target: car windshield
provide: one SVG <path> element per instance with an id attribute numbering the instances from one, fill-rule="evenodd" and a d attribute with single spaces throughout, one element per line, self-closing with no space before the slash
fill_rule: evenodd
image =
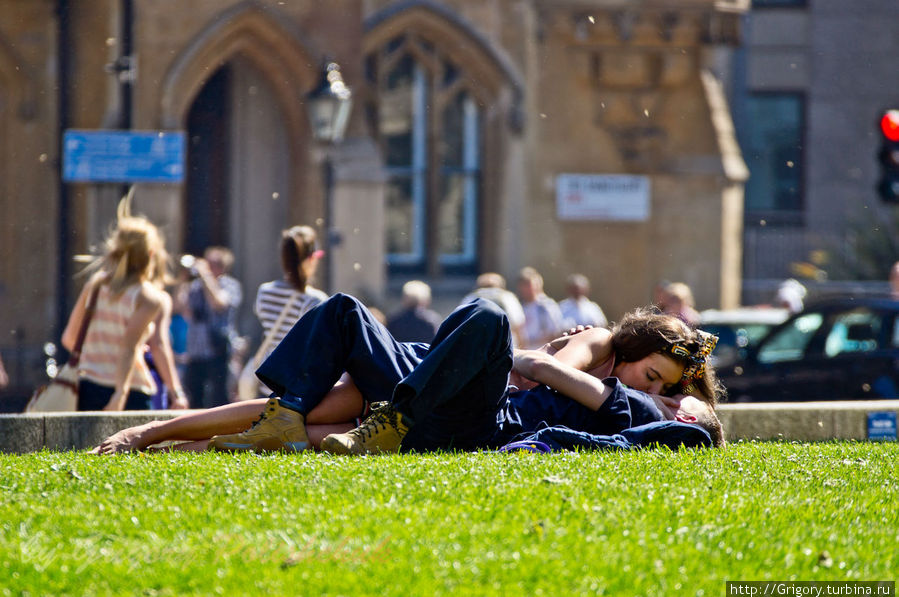
<path id="1" fill-rule="evenodd" d="M 801 359 L 808 345 L 815 333 L 821 326 L 824 320 L 821 313 L 809 313 L 795 318 L 784 327 L 772 335 L 759 350 L 758 361 L 762 363 L 771 363 L 795 360 Z"/>

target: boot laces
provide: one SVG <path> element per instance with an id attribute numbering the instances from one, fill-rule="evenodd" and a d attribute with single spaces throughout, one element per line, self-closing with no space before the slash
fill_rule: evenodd
<path id="1" fill-rule="evenodd" d="M 275 405 L 269 405 L 263 411 L 247 431 L 254 429 L 271 413 L 275 410 Z"/>
<path id="2" fill-rule="evenodd" d="M 359 434 L 365 439 L 373 437 L 377 432 L 390 426 L 396 428 L 395 422 L 390 418 L 394 411 L 388 407 L 383 407 L 375 411 L 358 429 Z"/>

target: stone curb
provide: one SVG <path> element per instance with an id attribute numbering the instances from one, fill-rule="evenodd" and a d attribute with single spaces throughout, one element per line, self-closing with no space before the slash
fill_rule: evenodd
<path id="1" fill-rule="evenodd" d="M 91 448 L 110 435 L 122 429 L 155 420 L 174 418 L 185 411 L 159 411 L 93 412 L 74 413 L 70 412 L 52 413 L 0 414 L 0 453 L 24 453 L 37 452 L 44 448 L 55 451 L 78 450 Z"/>
<path id="2" fill-rule="evenodd" d="M 793 441 L 868 440 L 869 414 L 874 413 L 899 413 L 899 400 L 873 400 L 869 401 L 826 401 L 814 402 L 721 404 L 716 411 L 723 425 L 727 441 L 760 439 Z M 893 428 L 895 440 L 895 418 Z"/>
<path id="3" fill-rule="evenodd" d="M 869 413 L 892 412 L 899 418 L 899 400 L 790 403 L 753 403 L 720 405 L 717 411 L 724 427 L 728 441 L 748 440 L 820 441 L 837 440 L 868 440 Z M 55 451 L 80 450 L 95 446 L 106 437 L 124 428 L 145 423 L 149 421 L 173 418 L 186 411 L 107 412 L 19 414 L 0 414 L 0 452 L 20 454 L 40 451 L 44 448 Z"/>

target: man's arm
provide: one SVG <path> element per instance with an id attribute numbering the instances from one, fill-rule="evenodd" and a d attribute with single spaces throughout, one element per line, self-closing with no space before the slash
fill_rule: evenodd
<path id="1" fill-rule="evenodd" d="M 231 300 L 228 293 L 220 284 L 218 279 L 211 271 L 207 261 L 202 258 L 197 258 L 194 267 L 201 282 L 203 291 L 210 306 L 215 312 L 222 312 L 231 306 Z"/>

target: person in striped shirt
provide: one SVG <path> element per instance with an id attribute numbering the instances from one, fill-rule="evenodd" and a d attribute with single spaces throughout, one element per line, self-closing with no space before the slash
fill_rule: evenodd
<path id="1" fill-rule="evenodd" d="M 86 316 L 90 318 L 79 361 L 80 378 L 78 396 L 78 410 L 147 410 L 157 387 L 144 358 L 144 347 L 149 346 L 162 380 L 175 394 L 172 408 L 187 408 L 187 400 L 176 371 L 169 335 L 169 323 L 173 301 L 163 288 L 168 276 L 166 268 L 167 256 L 163 239 L 156 226 L 144 217 L 130 215 L 131 193 L 119 203 L 116 225 L 106 242 L 105 252 L 87 267 L 93 273 L 80 294 L 62 336 L 62 344 L 69 352 L 74 348 L 82 322 Z M 96 298 L 93 314 L 88 313 L 89 298 L 96 289 Z"/>
<path id="2" fill-rule="evenodd" d="M 257 292 L 254 309 L 266 335 L 271 333 L 282 312 L 287 309 L 264 357 L 268 355 L 287 333 L 298 319 L 308 310 L 327 299 L 328 295 L 310 284 L 310 280 L 314 277 L 319 261 L 324 254 L 322 250 L 318 249 L 316 232 L 310 226 L 295 226 L 282 231 L 280 245 L 280 257 L 284 278 L 261 284 Z"/>

